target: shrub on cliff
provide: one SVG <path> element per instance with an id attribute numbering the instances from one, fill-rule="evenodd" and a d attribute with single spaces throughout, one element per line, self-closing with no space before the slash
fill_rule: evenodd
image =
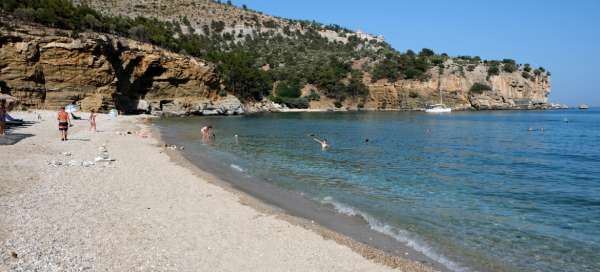
<path id="1" fill-rule="evenodd" d="M 430 49 L 426 48 L 424 48 L 420 51 L 419 56 L 424 57 L 430 57 L 435 55 L 434 51 Z"/>
<path id="2" fill-rule="evenodd" d="M 388 79 L 390 82 L 394 82 L 398 80 L 400 76 L 399 65 L 396 61 L 390 58 L 385 58 L 376 65 L 373 70 L 372 74 L 372 78 L 374 81 L 382 79 Z"/>
<path id="3" fill-rule="evenodd" d="M 503 71 L 508 73 L 512 73 L 516 71 L 517 69 L 517 67 L 515 63 L 514 62 L 512 63 L 504 63 L 503 66 Z"/>
<path id="4" fill-rule="evenodd" d="M 488 68 L 488 77 L 495 76 L 499 75 L 500 74 L 500 70 L 497 65 L 495 65 Z"/>
<path id="5" fill-rule="evenodd" d="M 297 98 L 301 96 L 300 84 L 296 81 L 282 81 L 277 84 L 276 93 L 277 97 L 293 98 Z"/>
<path id="6" fill-rule="evenodd" d="M 320 100 L 320 96 L 315 90 L 311 90 L 309 95 L 305 97 L 310 101 L 318 101 Z"/>
<path id="7" fill-rule="evenodd" d="M 217 33 L 221 33 L 224 29 L 225 27 L 225 23 L 222 21 L 212 21 L 211 24 L 211 29 Z"/>
<path id="8" fill-rule="evenodd" d="M 309 105 L 309 100 L 305 98 L 286 98 L 285 97 L 284 102 L 287 106 L 291 108 L 304 109 L 309 108 L 310 104 Z"/>
<path id="9" fill-rule="evenodd" d="M 432 66 L 431 59 L 435 58 L 443 62 L 443 57 L 435 56 L 428 56 L 432 51 L 424 48 L 425 53 L 421 52 L 418 57 L 412 53 L 401 54 L 397 53 L 389 53 L 373 68 L 372 77 L 374 81 L 385 78 L 392 82 L 402 79 L 408 79 L 427 80 L 427 72 Z"/>
<path id="10" fill-rule="evenodd" d="M 484 91 L 491 90 L 493 89 L 489 86 L 485 84 L 480 83 L 476 83 L 470 88 L 470 92 L 475 93 L 482 94 Z"/>
<path id="11" fill-rule="evenodd" d="M 366 96 L 368 93 L 368 89 L 362 80 L 363 78 L 363 73 L 360 71 L 356 70 L 352 70 L 351 74 L 351 78 L 346 90 L 346 93 L 351 96 L 355 97 L 362 96 Z"/>

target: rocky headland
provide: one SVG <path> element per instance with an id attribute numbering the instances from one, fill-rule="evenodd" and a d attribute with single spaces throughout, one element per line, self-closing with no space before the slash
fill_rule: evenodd
<path id="1" fill-rule="evenodd" d="M 463 68 L 461 64 L 453 60 L 449 60 L 444 63 L 445 69 L 435 67 L 430 70 L 431 78 L 425 81 L 415 80 L 401 80 L 391 83 L 384 80 L 374 83 L 367 83 L 369 90 L 369 99 L 366 108 L 375 109 L 389 109 L 412 110 L 419 109 L 425 105 L 440 101 L 439 95 L 441 90 L 443 102 L 454 109 L 459 110 L 498 110 L 521 109 L 544 109 L 548 107 L 548 98 L 551 86 L 549 77 L 545 75 L 532 75 L 528 78 L 523 77 L 523 68 L 510 73 L 503 73 L 493 76 L 488 76 L 489 67 L 484 64 L 473 65 L 469 70 Z M 475 84 L 484 87 L 480 89 L 474 88 Z"/>

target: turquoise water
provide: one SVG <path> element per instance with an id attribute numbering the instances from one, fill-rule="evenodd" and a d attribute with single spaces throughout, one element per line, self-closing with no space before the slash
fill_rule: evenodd
<path id="1" fill-rule="evenodd" d="M 168 119 L 156 124 L 164 131 L 186 147 L 186 152 L 202 152 L 216 158 L 231 169 L 295 192 L 302 192 L 307 198 L 336 208 L 339 212 L 364 217 L 374 229 L 414 248 L 455 271 L 600 271 L 600 110 L 585 111 L 569 110 L 565 111 L 491 112 L 462 112 L 443 115 L 390 112 L 368 113 L 297 113 L 208 118 Z M 217 137 L 214 144 L 205 145 L 200 142 L 199 129 L 204 124 L 214 125 Z M 333 148 L 325 152 L 310 137 L 310 133 L 329 140 Z"/>

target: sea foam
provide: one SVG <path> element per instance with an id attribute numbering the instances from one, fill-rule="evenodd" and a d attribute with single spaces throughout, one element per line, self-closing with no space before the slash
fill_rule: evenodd
<path id="1" fill-rule="evenodd" d="M 335 201 L 332 196 L 328 196 L 319 201 L 323 204 L 328 204 L 333 206 L 338 213 L 350 216 L 360 216 L 367 222 L 371 229 L 391 237 L 398 241 L 423 254 L 429 258 L 443 265 L 451 271 L 460 272 L 469 272 L 469 269 L 450 260 L 437 252 L 432 248 L 409 232 L 386 224 L 376 219 L 372 216 L 351 206 Z"/>
<path id="2" fill-rule="evenodd" d="M 242 173 L 246 171 L 241 167 L 235 164 L 230 164 L 230 167 L 235 170 L 239 172 L 243 172 Z"/>

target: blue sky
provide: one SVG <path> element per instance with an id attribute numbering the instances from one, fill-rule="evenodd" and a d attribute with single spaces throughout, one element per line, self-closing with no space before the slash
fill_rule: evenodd
<path id="1" fill-rule="evenodd" d="M 451 55 L 478 55 L 486 59 L 512 58 L 521 63 L 529 63 L 536 66 L 542 66 L 552 72 L 552 88 L 551 101 L 559 102 L 575 105 L 585 102 L 600 107 L 600 0 L 561 1 L 557 0 L 518 0 L 492 1 L 462 0 L 447 1 L 443 0 L 416 1 L 394 0 L 318 0 L 286 1 L 264 0 L 233 0 L 236 5 L 246 4 L 250 8 L 274 15 L 289 18 L 315 20 L 326 24 L 334 23 L 356 30 L 360 29 L 373 34 L 381 34 L 398 50 L 430 48 L 437 52 L 445 52 Z"/>

